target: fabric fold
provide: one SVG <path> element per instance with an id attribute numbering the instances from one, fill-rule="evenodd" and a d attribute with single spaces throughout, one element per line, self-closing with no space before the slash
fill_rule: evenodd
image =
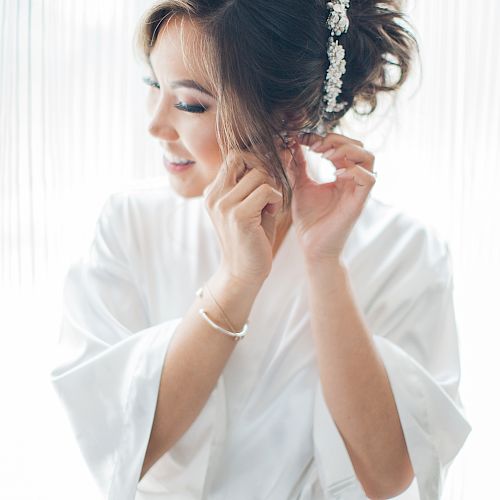
<path id="1" fill-rule="evenodd" d="M 153 422 L 160 380 L 166 352 L 181 318 L 174 318 L 154 326 L 148 325 L 148 314 L 135 279 L 130 273 L 124 244 L 127 235 L 121 222 L 126 209 L 120 196 L 112 195 L 105 203 L 96 225 L 93 241 L 87 254 L 71 265 L 65 279 L 63 297 L 63 314 L 58 345 L 59 360 L 51 372 L 51 382 L 66 412 L 85 461 L 99 488 L 108 500 L 134 500 L 136 490 Z"/>
<path id="2" fill-rule="evenodd" d="M 405 279 L 394 281 L 390 287 L 385 279 L 385 293 L 375 297 L 365 315 L 366 324 L 385 367 L 394 397 L 415 475 L 420 500 L 436 500 L 442 493 L 448 467 L 462 447 L 471 429 L 465 417 L 458 391 L 460 376 L 457 330 L 453 300 L 453 283 L 449 250 L 447 245 L 430 237 L 423 249 L 431 247 L 438 258 L 426 267 L 407 268 Z M 314 429 L 315 453 L 322 485 L 328 498 L 357 499 L 366 498 L 353 468 L 346 447 L 326 405 L 321 388 L 318 383 L 315 402 Z"/>
<path id="3" fill-rule="evenodd" d="M 419 490 L 420 500 L 435 500 L 441 496 L 448 467 L 463 446 L 471 428 L 464 416 L 460 403 L 454 401 L 426 370 L 395 344 L 385 338 L 375 336 L 378 351 L 383 359 L 397 406 L 402 427 Z"/>
<path id="4" fill-rule="evenodd" d="M 66 369 L 55 369 L 52 373 L 52 383 L 61 400 L 66 411 L 83 456 L 100 489 L 108 500 L 134 500 L 135 494 L 152 426 L 164 359 L 170 342 L 180 319 L 175 319 L 136 333 L 131 337 L 107 348 L 100 354 Z M 70 327 L 63 323 L 63 329 Z"/>
<path id="5" fill-rule="evenodd" d="M 161 186 L 112 194 L 102 209 L 89 252 L 70 267 L 65 281 L 62 324 L 58 346 L 60 357 L 51 374 L 53 384 L 67 413 L 82 454 L 104 497 L 111 500 L 131 500 L 225 498 L 229 492 L 251 491 L 256 497 L 281 488 L 278 496 L 311 499 L 361 500 L 366 498 L 342 438 L 326 405 L 314 358 L 306 294 L 298 294 L 293 302 L 284 305 L 287 320 L 273 324 L 281 287 L 292 286 L 290 268 L 297 271 L 295 286 L 302 280 L 301 255 L 293 237 L 285 241 L 291 251 L 274 268 L 275 285 L 264 287 L 252 310 L 254 334 L 236 350 L 198 417 L 180 439 L 139 479 L 153 422 L 164 361 L 172 339 L 197 288 L 217 266 L 217 242 L 204 227 L 209 221 L 201 203 L 179 203 L 168 188 Z M 346 261 L 355 298 L 388 375 L 416 476 L 409 492 L 424 500 L 439 499 L 447 468 L 462 446 L 471 428 L 464 417 L 458 391 L 460 370 L 449 252 L 429 230 L 377 201 L 370 199 L 347 244 Z M 289 458 L 270 462 L 260 459 L 262 443 L 274 449 L 268 455 Z M 291 441 L 284 419 L 295 424 L 296 438 Z"/>

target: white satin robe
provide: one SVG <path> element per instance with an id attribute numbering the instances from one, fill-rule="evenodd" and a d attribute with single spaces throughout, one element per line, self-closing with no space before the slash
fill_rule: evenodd
<path id="1" fill-rule="evenodd" d="M 216 271 L 220 257 L 218 240 L 202 198 L 183 199 L 173 191 L 166 177 L 110 196 L 101 211 L 89 251 L 71 265 L 66 278 L 63 294 L 64 311 L 57 350 L 60 356 L 50 378 L 64 406 L 84 458 L 104 497 L 110 500 L 283 500 L 366 499 L 344 444 L 323 398 L 316 362 L 306 295 L 305 270 L 293 225 L 286 236 L 250 314 L 248 336 L 238 343 L 200 415 L 176 444 L 158 460 L 139 483 L 140 473 L 152 425 L 164 358 L 177 326 L 195 298 L 195 291 Z M 370 197 L 348 240 L 343 256 L 357 301 L 388 372 L 417 481 L 399 498 L 435 500 L 440 496 L 447 468 L 462 446 L 470 430 L 458 393 L 460 370 L 448 246 L 427 227 L 407 215 Z M 310 172 L 318 166 L 308 157 Z"/>

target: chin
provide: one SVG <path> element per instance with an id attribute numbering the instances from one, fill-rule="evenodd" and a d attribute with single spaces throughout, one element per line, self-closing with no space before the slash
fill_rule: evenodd
<path id="1" fill-rule="evenodd" d="M 193 185 L 188 183 L 185 184 L 177 182 L 170 177 L 170 184 L 174 191 L 180 196 L 184 198 L 190 198 L 201 197 L 203 194 L 203 188 L 198 186 Z"/>

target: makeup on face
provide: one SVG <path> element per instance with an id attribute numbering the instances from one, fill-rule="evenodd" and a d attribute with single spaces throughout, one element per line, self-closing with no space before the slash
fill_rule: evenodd
<path id="1" fill-rule="evenodd" d="M 164 154 L 162 158 L 164 166 L 169 173 L 178 174 L 190 169 L 195 163 L 194 161 L 180 162 L 178 163 L 170 161 Z"/>

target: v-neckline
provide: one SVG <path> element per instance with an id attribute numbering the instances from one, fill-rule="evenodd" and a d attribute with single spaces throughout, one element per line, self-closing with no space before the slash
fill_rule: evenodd
<path id="1" fill-rule="evenodd" d="M 290 223 L 285 234 L 282 238 L 278 247 L 275 253 L 273 253 L 273 263 L 275 262 L 278 255 L 279 255 L 282 248 L 287 240 L 288 240 L 290 232 L 294 230 L 293 225 L 293 220 L 294 219 L 290 220 Z M 273 250 L 274 252 L 274 247 Z"/>
<path id="2" fill-rule="evenodd" d="M 276 253 L 273 257 L 272 266 L 270 273 L 264 283 L 263 288 L 271 287 L 277 291 L 287 282 L 291 279 L 293 280 L 296 275 L 302 273 L 302 266 L 296 239 L 295 228 L 292 221 Z M 278 275 L 281 278 L 277 279 Z"/>
<path id="3" fill-rule="evenodd" d="M 276 251 L 273 256 L 273 266 L 277 261 L 278 259 L 284 251 L 285 250 L 283 250 L 287 243 L 290 237 L 290 233 L 294 230 L 293 225 L 293 223 L 291 223 L 280 243 Z"/>

